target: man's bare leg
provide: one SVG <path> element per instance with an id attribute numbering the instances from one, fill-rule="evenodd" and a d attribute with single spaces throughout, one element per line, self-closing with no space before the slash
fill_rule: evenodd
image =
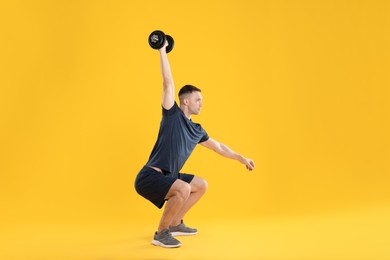
<path id="1" fill-rule="evenodd" d="M 190 184 L 178 179 L 173 184 L 168 192 L 166 196 L 167 202 L 165 206 L 163 214 L 160 220 L 160 223 L 158 229 L 158 234 L 165 229 L 168 229 L 172 222 L 174 218 L 184 206 L 188 200 L 190 195 L 191 189 Z"/>
<path id="2" fill-rule="evenodd" d="M 175 226 L 176 226 L 180 224 L 185 215 L 189 210 L 205 193 L 207 189 L 208 186 L 207 181 L 199 177 L 195 176 L 194 177 L 190 184 L 191 192 L 188 198 L 177 212 L 172 219 L 172 222 L 168 225 Z"/>

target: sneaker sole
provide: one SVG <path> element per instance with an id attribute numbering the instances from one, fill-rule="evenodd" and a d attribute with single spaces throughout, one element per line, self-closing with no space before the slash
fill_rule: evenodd
<path id="1" fill-rule="evenodd" d="M 157 240 L 152 240 L 152 245 L 159 246 L 166 248 L 176 248 L 181 246 L 182 245 L 181 243 L 176 245 L 168 245 L 164 244 Z"/>
<path id="2" fill-rule="evenodd" d="M 190 236 L 195 235 L 199 232 L 188 233 L 190 232 L 171 232 L 172 236 Z"/>

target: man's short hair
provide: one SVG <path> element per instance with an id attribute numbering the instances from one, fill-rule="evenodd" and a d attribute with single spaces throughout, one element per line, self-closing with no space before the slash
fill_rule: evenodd
<path id="1" fill-rule="evenodd" d="M 178 95 L 179 97 L 180 100 L 182 96 L 186 94 L 191 94 L 193 92 L 201 92 L 201 89 L 198 88 L 192 85 L 187 85 L 183 86 L 180 90 Z"/>

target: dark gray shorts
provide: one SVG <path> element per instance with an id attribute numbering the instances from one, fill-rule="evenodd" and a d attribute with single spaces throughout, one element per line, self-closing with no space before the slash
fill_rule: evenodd
<path id="1" fill-rule="evenodd" d="M 173 174 L 168 173 L 166 174 L 161 173 L 145 165 L 138 174 L 135 180 L 135 188 L 138 194 L 150 201 L 156 206 L 161 209 L 165 202 L 165 198 L 169 190 L 173 184 L 177 179 L 190 183 L 195 176 L 192 174 L 187 174 L 183 173 Z"/>

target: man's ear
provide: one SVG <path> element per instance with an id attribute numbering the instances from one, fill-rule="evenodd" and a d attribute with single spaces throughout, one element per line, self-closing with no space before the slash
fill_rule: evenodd
<path id="1" fill-rule="evenodd" d="M 188 105 L 189 101 L 188 98 L 185 98 L 183 101 L 184 106 L 185 105 Z"/>

